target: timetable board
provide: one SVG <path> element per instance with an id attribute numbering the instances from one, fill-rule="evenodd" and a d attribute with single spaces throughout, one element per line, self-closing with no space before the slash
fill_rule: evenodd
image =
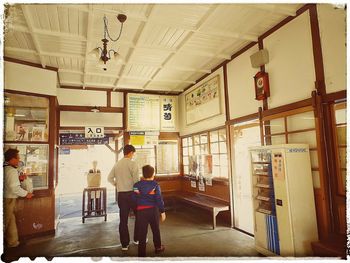
<path id="1" fill-rule="evenodd" d="M 160 106 L 160 100 L 158 95 L 133 94 L 129 93 L 127 97 L 127 131 L 160 131 L 160 116 L 159 112 Z"/>

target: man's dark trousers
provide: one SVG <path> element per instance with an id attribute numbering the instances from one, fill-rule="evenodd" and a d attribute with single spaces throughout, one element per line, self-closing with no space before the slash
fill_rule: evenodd
<path id="1" fill-rule="evenodd" d="M 132 197 L 133 191 L 128 191 L 130 192 L 118 192 L 118 202 L 120 221 L 119 226 L 119 230 L 120 240 L 122 247 L 126 247 L 130 244 L 130 239 L 128 227 L 128 219 L 129 213 L 131 209 L 134 211 L 135 217 L 134 237 L 134 241 L 138 241 L 138 235 L 137 226 L 136 205 L 135 201 L 133 201 Z"/>

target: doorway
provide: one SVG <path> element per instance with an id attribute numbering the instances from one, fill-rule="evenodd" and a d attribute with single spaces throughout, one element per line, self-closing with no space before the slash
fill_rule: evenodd
<path id="1" fill-rule="evenodd" d="M 69 145 L 60 147 L 58 162 L 58 185 L 56 191 L 56 197 L 57 211 L 61 219 L 65 219 L 75 217 L 81 217 L 82 209 L 82 196 L 84 188 L 87 187 L 87 176 L 89 169 L 93 169 L 92 162 L 97 160 L 97 167 L 101 172 L 101 187 L 107 187 L 107 213 L 113 213 L 118 211 L 115 195 L 115 188 L 106 180 L 110 171 L 115 163 L 116 157 L 115 153 L 105 145 Z"/>
<path id="2" fill-rule="evenodd" d="M 249 147 L 254 146 L 261 146 L 260 133 L 260 129 L 258 120 L 253 121 L 235 124 L 230 127 L 232 142 L 231 148 L 232 152 L 232 173 L 233 179 L 232 181 L 234 213 L 234 223 L 235 227 L 248 233 L 254 235 L 253 205 L 252 198 L 251 169 L 249 150 Z"/>

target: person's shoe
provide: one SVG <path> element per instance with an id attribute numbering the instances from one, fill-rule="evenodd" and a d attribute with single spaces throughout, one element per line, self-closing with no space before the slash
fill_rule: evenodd
<path id="1" fill-rule="evenodd" d="M 133 244 L 138 245 L 139 245 L 139 241 L 133 241 Z M 146 243 L 148 243 L 148 238 L 146 238 Z"/>
<path id="2" fill-rule="evenodd" d="M 158 254 L 164 252 L 165 248 L 165 246 L 161 245 L 161 247 L 157 248 L 155 248 L 155 253 Z"/>
<path id="3" fill-rule="evenodd" d="M 122 246 L 121 250 L 124 251 L 128 251 L 129 247 L 129 245 L 128 245 L 125 247 Z"/>

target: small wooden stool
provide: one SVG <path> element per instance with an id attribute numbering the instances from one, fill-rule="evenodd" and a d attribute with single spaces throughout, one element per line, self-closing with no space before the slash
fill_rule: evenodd
<path id="1" fill-rule="evenodd" d="M 106 187 L 88 187 L 83 190 L 82 212 L 82 223 L 85 223 L 85 218 L 100 217 L 105 217 L 105 221 L 107 220 L 107 216 L 106 203 L 107 199 L 106 194 Z"/>

